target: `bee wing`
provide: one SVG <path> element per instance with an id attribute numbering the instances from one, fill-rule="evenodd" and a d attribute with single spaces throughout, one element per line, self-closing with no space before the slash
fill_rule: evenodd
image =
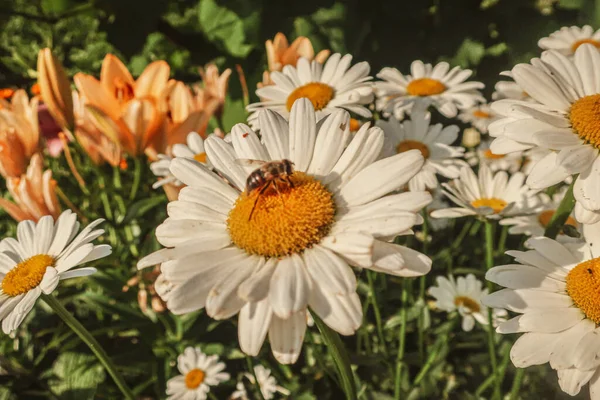
<path id="1" fill-rule="evenodd" d="M 249 166 L 254 167 L 259 167 L 265 164 L 267 161 L 262 160 L 248 159 L 235 159 L 235 162 L 237 165 L 249 167 Z"/>

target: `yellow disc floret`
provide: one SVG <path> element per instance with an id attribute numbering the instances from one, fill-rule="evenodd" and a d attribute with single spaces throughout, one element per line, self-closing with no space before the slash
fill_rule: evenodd
<path id="1" fill-rule="evenodd" d="M 318 82 L 313 82 L 296 88 L 288 97 L 286 103 L 287 110 L 290 111 L 295 101 L 301 98 L 306 98 L 311 101 L 311 102 L 316 112 L 326 107 L 329 102 L 333 99 L 335 93 L 333 88 L 326 84 Z"/>
<path id="2" fill-rule="evenodd" d="M 398 154 L 400 153 L 415 149 L 419 150 L 422 154 L 425 159 L 429 158 L 430 152 L 426 144 L 419 141 L 411 140 L 404 140 L 397 145 L 396 149 Z"/>
<path id="3" fill-rule="evenodd" d="M 332 195 L 323 184 L 311 177 L 301 172 L 294 172 L 290 177 L 293 186 L 283 182 L 277 181 L 261 195 L 259 188 L 249 193 L 244 192 L 240 195 L 230 213 L 227 221 L 229 233 L 234 244 L 249 253 L 267 257 L 280 257 L 300 252 L 318 242 L 327 234 L 334 220 L 335 206 Z M 252 212 L 255 202 L 256 206 Z"/>
<path id="4" fill-rule="evenodd" d="M 571 47 L 572 51 L 575 52 L 579 46 L 580 46 L 584 44 L 590 44 L 600 49 L 600 42 L 592 39 L 581 39 L 583 40 L 576 41 Z"/>
<path id="5" fill-rule="evenodd" d="M 447 88 L 443 83 L 438 80 L 429 78 L 420 78 L 411 81 L 407 87 L 407 94 L 414 96 L 430 96 L 440 94 L 444 92 Z"/>
<path id="6" fill-rule="evenodd" d="M 494 212 L 496 214 L 500 212 L 507 206 L 507 202 L 501 199 L 495 198 L 483 198 L 472 201 L 471 205 L 476 208 L 483 207 L 487 207 L 491 208 Z"/>
<path id="7" fill-rule="evenodd" d="M 463 307 L 467 309 L 472 313 L 480 312 L 481 308 L 478 302 L 471 298 L 466 296 L 457 296 L 454 300 L 454 304 L 458 307 Z"/>
<path id="8" fill-rule="evenodd" d="M 1 283 L 2 292 L 11 297 L 26 293 L 40 284 L 46 271 L 47 267 L 53 266 L 55 261 L 52 256 L 41 254 L 29 258 L 19 263 L 7 273 Z"/>
<path id="9" fill-rule="evenodd" d="M 569 112 L 569 118 L 574 132 L 583 140 L 587 143 L 597 148 L 600 148 L 600 94 L 596 94 L 583 97 L 573 103 Z"/>
<path id="10" fill-rule="evenodd" d="M 200 163 L 206 163 L 207 158 L 207 154 L 205 152 L 201 152 L 194 155 L 194 160 L 195 160 Z"/>
<path id="11" fill-rule="evenodd" d="M 487 112 L 480 110 L 476 110 L 471 114 L 477 118 L 483 119 L 487 119 L 491 118 L 491 115 Z"/>
<path id="12" fill-rule="evenodd" d="M 205 373 L 203 370 L 199 369 L 191 369 L 185 376 L 185 383 L 187 388 L 190 389 L 195 389 L 199 387 L 204 381 L 205 377 Z"/>
<path id="13" fill-rule="evenodd" d="M 546 210 L 541 212 L 538 216 L 538 220 L 540 224 L 544 227 L 548 227 L 547 226 L 554 215 L 555 214 L 555 210 Z M 575 219 L 574 218 L 569 216 L 566 221 L 564 225 L 570 225 L 574 227 L 577 227 L 577 223 Z"/>
<path id="14" fill-rule="evenodd" d="M 582 310 L 586 317 L 597 324 L 600 323 L 600 258 L 596 258 L 581 263 L 572 269 L 567 276 L 566 281 L 566 288 L 567 292 L 577 307 Z"/>
<path id="15" fill-rule="evenodd" d="M 489 159 L 501 159 L 505 157 L 505 155 L 497 154 L 494 153 L 490 150 L 492 149 L 486 149 L 483 153 L 484 158 Z"/>

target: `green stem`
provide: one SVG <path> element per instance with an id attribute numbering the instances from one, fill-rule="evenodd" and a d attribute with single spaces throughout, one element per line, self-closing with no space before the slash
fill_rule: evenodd
<path id="1" fill-rule="evenodd" d="M 343 389 L 346 395 L 346 400 L 357 400 L 356 386 L 348 355 L 338 334 L 330 328 L 319 318 L 317 314 L 312 311 L 310 312 L 323 338 L 325 344 L 329 350 L 338 370 Z"/>
<path id="2" fill-rule="evenodd" d="M 42 294 L 42 298 L 65 323 L 68 326 L 74 331 L 85 344 L 89 347 L 99 360 L 112 378 L 126 399 L 135 399 L 134 395 L 129 388 L 104 349 L 100 345 L 96 340 L 76 318 L 68 312 L 60 302 L 55 298 L 49 295 Z"/>
<path id="3" fill-rule="evenodd" d="M 517 368 L 510 394 L 509 399 L 510 400 L 516 400 L 518 397 L 519 392 L 525 373 L 525 369 L 523 368 Z"/>
<path id="4" fill-rule="evenodd" d="M 488 335 L 488 349 L 492 371 L 494 378 L 494 393 L 493 398 L 498 399 L 500 398 L 500 390 L 497 360 L 495 348 L 493 321 L 493 310 L 490 306 L 488 309 L 488 325 L 487 329 Z M 486 251 L 486 270 L 490 270 L 494 265 L 494 225 L 490 220 L 486 220 L 485 223 Z M 487 286 L 490 293 L 493 291 L 493 286 L 490 281 L 486 281 Z"/>
<path id="5" fill-rule="evenodd" d="M 367 275 L 370 292 L 370 296 L 372 301 L 376 322 L 377 330 L 383 353 L 387 358 L 387 348 L 383 332 L 381 317 L 375 289 L 374 284 L 374 277 L 373 279 L 374 272 L 370 271 L 366 271 Z"/>
<path id="6" fill-rule="evenodd" d="M 562 229 L 564 225 L 569 217 L 575 205 L 575 200 L 573 194 L 573 190 L 577 177 L 573 176 L 573 181 L 569 187 L 557 210 L 553 215 L 548 224 L 545 230 L 544 236 L 554 239 Z"/>
<path id="7" fill-rule="evenodd" d="M 260 383 L 258 380 L 253 363 L 253 362 L 250 356 L 246 356 L 246 358 L 247 368 L 254 378 L 256 387 L 259 394 L 259 396 L 260 400 L 265 400 L 261 389 Z"/>
<path id="8" fill-rule="evenodd" d="M 408 297 L 408 292 L 407 288 L 408 282 L 406 278 L 404 278 L 402 284 L 402 290 L 401 295 L 402 305 L 400 319 L 401 317 L 401 325 L 398 340 L 398 349 L 396 361 L 396 371 L 395 382 L 394 399 L 400 399 L 401 384 L 403 360 L 405 351 L 406 331 L 407 319 Z"/>
<path id="9" fill-rule="evenodd" d="M 424 359 L 424 339 L 425 323 L 424 314 L 424 307 L 418 317 L 418 345 L 419 361 L 422 363 Z M 423 222 L 422 228 L 423 240 L 423 244 L 422 253 L 427 256 L 428 252 L 428 245 L 429 227 L 428 214 L 425 208 L 422 212 Z M 419 278 L 419 299 L 424 305 L 425 303 L 426 275 L 424 275 Z"/>
<path id="10" fill-rule="evenodd" d="M 129 198 L 130 200 L 134 200 L 137 194 L 139 187 L 141 178 L 142 166 L 141 156 L 133 158 L 134 162 L 134 179 Z"/>

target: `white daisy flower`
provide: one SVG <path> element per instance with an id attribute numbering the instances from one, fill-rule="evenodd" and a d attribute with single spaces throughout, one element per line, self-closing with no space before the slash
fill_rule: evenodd
<path id="1" fill-rule="evenodd" d="M 256 93 L 263 101 L 251 104 L 246 108 L 252 112 L 248 121 L 257 128 L 259 111 L 265 109 L 275 110 L 287 119 L 293 104 L 300 98 L 306 98 L 310 100 L 315 110 L 318 120 L 340 108 L 344 109 L 366 118 L 370 118 L 372 114 L 365 106 L 373 101 L 373 92 L 371 84 L 370 67 L 368 62 L 360 62 L 351 67 L 352 56 L 348 54 L 342 57 L 338 52 L 327 59 L 324 66 L 315 60 L 311 61 L 305 58 L 300 58 L 296 66 L 286 65 L 281 73 L 276 71 L 270 74 L 274 84 L 257 89 Z"/>
<path id="2" fill-rule="evenodd" d="M 488 294 L 488 290 L 482 287 L 482 282 L 476 279 L 473 274 L 469 274 L 465 277 L 459 277 L 455 280 L 451 274 L 448 278 L 441 276 L 436 277 L 437 286 L 433 286 L 428 289 L 428 294 L 436 299 L 435 308 L 451 313 L 457 311 L 462 318 L 462 330 L 468 332 L 472 330 L 476 322 L 485 325 L 489 324 L 487 307 L 481 303 L 481 298 Z M 502 309 L 498 309 L 494 311 L 494 322 L 506 315 L 506 311 Z"/>
<path id="3" fill-rule="evenodd" d="M 482 133 L 487 133 L 489 125 L 496 120 L 501 117 L 494 113 L 490 106 L 486 104 L 482 104 L 466 109 L 462 110 L 458 115 L 458 119 L 463 122 L 470 124 Z"/>
<path id="4" fill-rule="evenodd" d="M 524 174 L 518 172 L 509 177 L 505 171 L 499 171 L 493 174 L 488 166 L 484 164 L 480 166 L 478 177 L 471 168 L 466 167 L 461 170 L 459 178 L 441 185 L 446 189 L 442 192 L 459 207 L 436 210 L 431 213 L 432 218 L 456 218 L 466 216 L 475 216 L 493 219 L 499 219 L 508 216 L 535 212 L 539 206 L 539 199 L 524 183 L 525 178 Z"/>
<path id="5" fill-rule="evenodd" d="M 202 352 L 200 348 L 187 347 L 182 354 L 178 355 L 177 365 L 178 369 L 181 374 L 168 380 L 166 392 L 169 400 L 183 399 L 188 400 L 203 400 L 207 399 L 211 386 L 216 386 L 230 379 L 230 375 L 226 372 L 222 372 L 225 368 L 225 364 L 219 361 L 219 357 L 215 355 L 208 356 Z"/>
<path id="6" fill-rule="evenodd" d="M 600 78 L 596 82 L 595 74 L 600 61 L 600 54 L 595 47 L 586 43 L 577 49 L 573 60 L 555 51 L 546 51 L 540 59 L 533 59 L 531 64 L 519 64 L 513 68 L 512 74 L 516 82 L 527 91 L 536 102 L 525 102 L 514 100 L 503 100 L 493 103 L 493 109 L 506 117 L 490 125 L 490 135 L 496 137 L 491 146 L 493 153 L 504 154 L 538 147 L 552 151 L 534 165 L 526 182 L 532 189 L 540 190 L 563 181 L 571 175 L 579 174 L 573 191 L 576 200 L 575 215 L 581 223 L 592 223 L 600 220 L 600 160 L 598 149 L 600 145 L 600 114 L 597 110 L 597 105 L 600 100 Z"/>
<path id="7" fill-rule="evenodd" d="M 600 48 L 600 30 L 594 31 L 592 27 L 588 25 L 581 27 L 576 26 L 564 27 L 552 33 L 547 37 L 541 38 L 538 42 L 538 46 L 545 50 L 555 50 L 566 56 L 572 56 L 581 45 L 585 44 L 589 44 L 593 46 L 597 49 Z"/>
<path id="8" fill-rule="evenodd" d="M 492 95 L 492 99 L 495 100 L 510 99 L 528 101 L 533 101 L 529 95 L 515 82 L 511 81 L 500 81 L 495 84 L 495 90 Z"/>
<path id="9" fill-rule="evenodd" d="M 419 60 L 415 60 L 411 66 L 411 75 L 403 75 L 398 69 L 385 67 L 376 76 L 384 81 L 375 82 L 377 101 L 377 108 L 385 113 L 391 113 L 398 119 L 402 119 L 405 113 L 409 111 L 415 101 L 426 99 L 430 102 L 445 116 L 451 118 L 455 117 L 459 109 L 467 109 L 485 101 L 478 90 L 483 88 L 484 84 L 480 82 L 465 82 L 472 74 L 472 70 L 464 70 L 456 65 L 451 71 L 448 62 L 440 62 L 434 67 L 430 64 L 425 64 Z"/>
<path id="10" fill-rule="evenodd" d="M 74 269 L 79 265 L 108 256 L 111 252 L 110 245 L 95 245 L 90 243 L 103 234 L 104 230 L 94 228 L 104 220 L 100 219 L 91 223 L 77 235 L 80 225 L 75 214 L 66 209 L 55 222 L 51 216 L 44 216 L 36 223 L 28 220 L 20 222 L 17 227 L 17 239 L 5 238 L 0 243 L 0 317 L 4 333 L 8 334 L 17 329 L 33 307 L 37 299 L 43 294 L 49 294 L 54 291 L 60 280 L 86 276 L 96 272 L 95 268 L 90 267 Z"/>
<path id="11" fill-rule="evenodd" d="M 285 396 L 290 396 L 290 391 L 278 385 L 276 379 L 271 374 L 271 370 L 266 368 L 261 365 L 256 365 L 254 369 L 262 395 L 265 400 L 270 400 L 275 398 L 277 392 Z M 248 395 L 243 383 L 241 381 L 236 384 L 236 390 L 230 397 L 230 399 L 250 400 L 249 399 Z M 256 385 L 256 380 L 252 374 L 248 373 L 244 373 L 244 377 L 248 379 L 252 385 Z"/>
<path id="12" fill-rule="evenodd" d="M 597 227 L 586 225 L 583 229 L 587 243 L 574 243 L 562 244 L 549 238 L 539 237 L 529 239 L 528 244 L 532 251 L 507 251 L 517 263 L 494 267 L 487 272 L 486 279 L 506 288 L 489 295 L 481 300 L 489 307 L 497 307 L 521 314 L 498 325 L 497 332 L 503 334 L 524 333 L 513 345 L 510 353 L 513 364 L 519 368 L 548 363 L 558 372 L 559 383 L 563 391 L 574 396 L 588 381 L 591 399 L 600 399 L 600 331 L 597 327 L 600 322 L 600 300 L 597 287 L 597 278 L 600 274 L 600 237 Z"/>
<path id="13" fill-rule="evenodd" d="M 551 197 L 544 193 L 540 193 L 538 196 L 540 200 L 541 207 L 539 211 L 533 214 L 516 216 L 504 219 L 500 221 L 500 225 L 505 225 L 510 226 L 508 233 L 516 235 L 521 234 L 529 236 L 543 236 L 545 229 L 559 206 L 561 201 L 564 197 L 566 189 L 557 192 Z M 579 241 L 579 239 L 568 236 L 561 232 L 556 239 L 561 242 Z M 569 216 L 565 224 L 580 230 L 581 226 L 573 216 Z"/>
<path id="14" fill-rule="evenodd" d="M 207 158 L 204 148 L 204 141 L 200 135 L 196 132 L 190 132 L 187 137 L 186 144 L 174 144 L 172 147 L 172 152 L 173 156 L 162 154 L 158 155 L 159 160 L 150 164 L 150 168 L 154 175 L 163 179 L 160 179 L 151 186 L 155 189 L 170 183 L 178 187 L 182 185 L 170 172 L 171 161 L 176 157 L 182 157 L 196 160 L 198 162 L 207 165 L 210 169 L 211 165 L 210 162 Z"/>
<path id="15" fill-rule="evenodd" d="M 458 178 L 460 168 L 466 165 L 465 161 L 460 159 L 464 153 L 464 148 L 457 146 L 451 146 L 458 137 L 459 128 L 455 125 L 444 127 L 440 124 L 430 125 L 430 113 L 415 109 L 411 115 L 411 119 L 400 122 L 393 117 L 388 121 L 378 120 L 376 125 L 384 129 L 385 139 L 382 155 L 386 157 L 411 150 L 419 150 L 425 159 L 423 167 L 413 178 L 409 180 L 408 185 L 410 191 L 420 191 L 437 188 L 439 185 L 436 174 L 439 174 L 447 178 Z"/>
<path id="16" fill-rule="evenodd" d="M 289 123 L 277 113 L 267 109 L 260 114 L 262 143 L 252 129 L 243 124 L 235 125 L 231 133 L 232 145 L 213 135 L 206 140 L 206 150 L 218 174 L 200 164 L 184 158 L 175 158 L 170 171 L 186 185 L 178 199 L 168 205 L 169 218 L 156 229 L 157 240 L 167 248 L 145 257 L 138 264 L 139 268 L 162 263 L 161 270 L 167 279 L 175 285 L 167 300 L 168 308 L 177 315 L 205 308 L 208 315 L 216 319 L 227 319 L 239 313 L 239 337 L 241 349 L 249 355 L 258 355 L 268 331 L 271 348 L 277 360 L 283 363 L 294 363 L 299 356 L 306 327 L 306 314 L 308 306 L 332 328 L 343 335 L 352 335 L 362 322 L 362 310 L 356 290 L 356 277 L 349 264 L 399 276 L 420 276 L 430 271 L 431 260 L 418 252 L 387 241 L 399 234 L 411 234 L 412 225 L 423 222 L 417 213 L 432 200 L 430 194 L 425 192 L 392 193 L 407 183 L 422 167 L 424 160 L 419 151 L 411 151 L 379 160 L 385 136 L 380 128 L 364 126 L 352 137 L 349 130 L 349 113 L 339 109 L 317 125 L 316 115 L 309 99 L 299 99 L 292 108 Z M 275 161 L 265 167 L 239 165 L 239 159 Z"/>
<path id="17" fill-rule="evenodd" d="M 500 170 L 514 173 L 520 170 L 523 163 L 524 154 L 522 152 L 518 152 L 507 154 L 496 154 L 492 152 L 490 148 L 491 140 L 486 140 L 481 142 L 477 149 L 469 151 L 464 155 L 469 165 L 474 166 L 480 164 L 484 164 L 488 166 L 492 172 L 500 171 Z"/>

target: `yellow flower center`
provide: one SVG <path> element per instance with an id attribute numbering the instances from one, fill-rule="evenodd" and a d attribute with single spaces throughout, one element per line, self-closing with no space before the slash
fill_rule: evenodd
<path id="1" fill-rule="evenodd" d="M 396 148 L 398 154 L 400 153 L 415 149 L 419 150 L 422 154 L 425 159 L 429 158 L 430 152 L 427 146 L 423 143 L 419 141 L 411 140 L 406 140 L 399 143 Z"/>
<path id="2" fill-rule="evenodd" d="M 539 223 L 544 227 L 548 227 L 547 226 L 554 215 L 555 214 L 555 210 L 545 210 L 540 213 L 538 217 L 538 218 Z M 577 223 L 575 219 L 574 218 L 569 216 L 566 222 L 565 221 L 565 225 L 570 225 L 574 227 L 577 227 Z"/>
<path id="3" fill-rule="evenodd" d="M 505 157 L 505 155 L 501 155 L 493 153 L 490 149 L 486 149 L 483 153 L 484 158 L 489 159 L 501 159 Z"/>
<path id="4" fill-rule="evenodd" d="M 437 80 L 429 78 L 422 78 L 413 80 L 408 84 L 407 89 L 407 94 L 414 96 L 430 96 L 440 94 L 446 90 L 446 86 L 441 82 Z"/>
<path id="5" fill-rule="evenodd" d="M 200 163 L 206 163 L 207 158 L 207 154 L 204 152 L 200 153 L 198 153 L 194 155 L 194 160 L 198 161 Z"/>
<path id="6" fill-rule="evenodd" d="M 47 268 L 54 265 L 54 258 L 48 255 L 40 254 L 29 258 L 19 263 L 7 273 L 1 283 L 2 291 L 9 296 L 13 297 L 25 293 L 38 286 L 42 280 Z"/>
<path id="7" fill-rule="evenodd" d="M 456 298 L 455 296 L 454 304 L 458 307 L 463 307 L 467 309 L 472 313 L 475 313 L 480 311 L 481 309 L 477 301 L 476 301 L 469 297 L 465 296 L 457 296 Z"/>
<path id="8" fill-rule="evenodd" d="M 185 379 L 185 383 L 187 388 L 190 389 L 195 389 L 199 387 L 203 382 L 205 378 L 205 373 L 203 370 L 197 369 L 192 369 L 186 374 Z"/>
<path id="9" fill-rule="evenodd" d="M 290 111 L 295 101 L 301 98 L 306 98 L 310 100 L 316 112 L 317 111 L 322 110 L 334 98 L 334 89 L 330 86 L 326 84 L 318 82 L 313 82 L 297 88 L 288 96 L 286 103 L 287 110 Z"/>
<path id="10" fill-rule="evenodd" d="M 351 132 L 355 132 L 359 130 L 362 124 L 361 123 L 359 120 L 352 118 L 350 120 L 350 128 L 349 128 Z"/>
<path id="11" fill-rule="evenodd" d="M 590 260 L 580 263 L 569 272 L 566 279 L 566 290 L 569 295 L 577 307 L 585 314 L 587 318 L 591 320 L 597 324 L 600 323 L 600 258 L 595 258 Z"/>
<path id="12" fill-rule="evenodd" d="M 473 112 L 473 116 L 475 116 L 476 118 L 487 119 L 488 119 L 492 116 L 487 112 L 479 110 L 477 110 Z"/>
<path id="13" fill-rule="evenodd" d="M 477 199 L 472 202 L 471 205 L 476 208 L 483 207 L 491 207 L 495 214 L 500 212 L 507 206 L 507 202 L 501 199 L 495 198 L 480 198 L 482 199 Z"/>
<path id="14" fill-rule="evenodd" d="M 597 148 L 600 148 L 600 94 L 596 94 L 583 97 L 572 104 L 570 109 L 569 116 L 573 131 L 583 140 L 587 143 L 592 145 Z"/>
<path id="15" fill-rule="evenodd" d="M 591 44 L 597 48 L 600 48 L 600 42 L 592 39 L 581 39 L 583 40 L 576 41 L 571 47 L 572 51 L 575 52 L 579 46 L 583 45 L 584 44 Z"/>
<path id="16" fill-rule="evenodd" d="M 260 188 L 249 193 L 243 192 L 237 200 L 229 215 L 227 223 L 230 236 L 234 244 L 249 253 L 267 257 L 280 257 L 300 252 L 321 240 L 328 232 L 334 220 L 335 206 L 332 195 L 322 183 L 303 173 L 295 171 L 290 177 L 293 186 L 280 181 L 275 182 L 264 193 L 260 194 Z"/>

